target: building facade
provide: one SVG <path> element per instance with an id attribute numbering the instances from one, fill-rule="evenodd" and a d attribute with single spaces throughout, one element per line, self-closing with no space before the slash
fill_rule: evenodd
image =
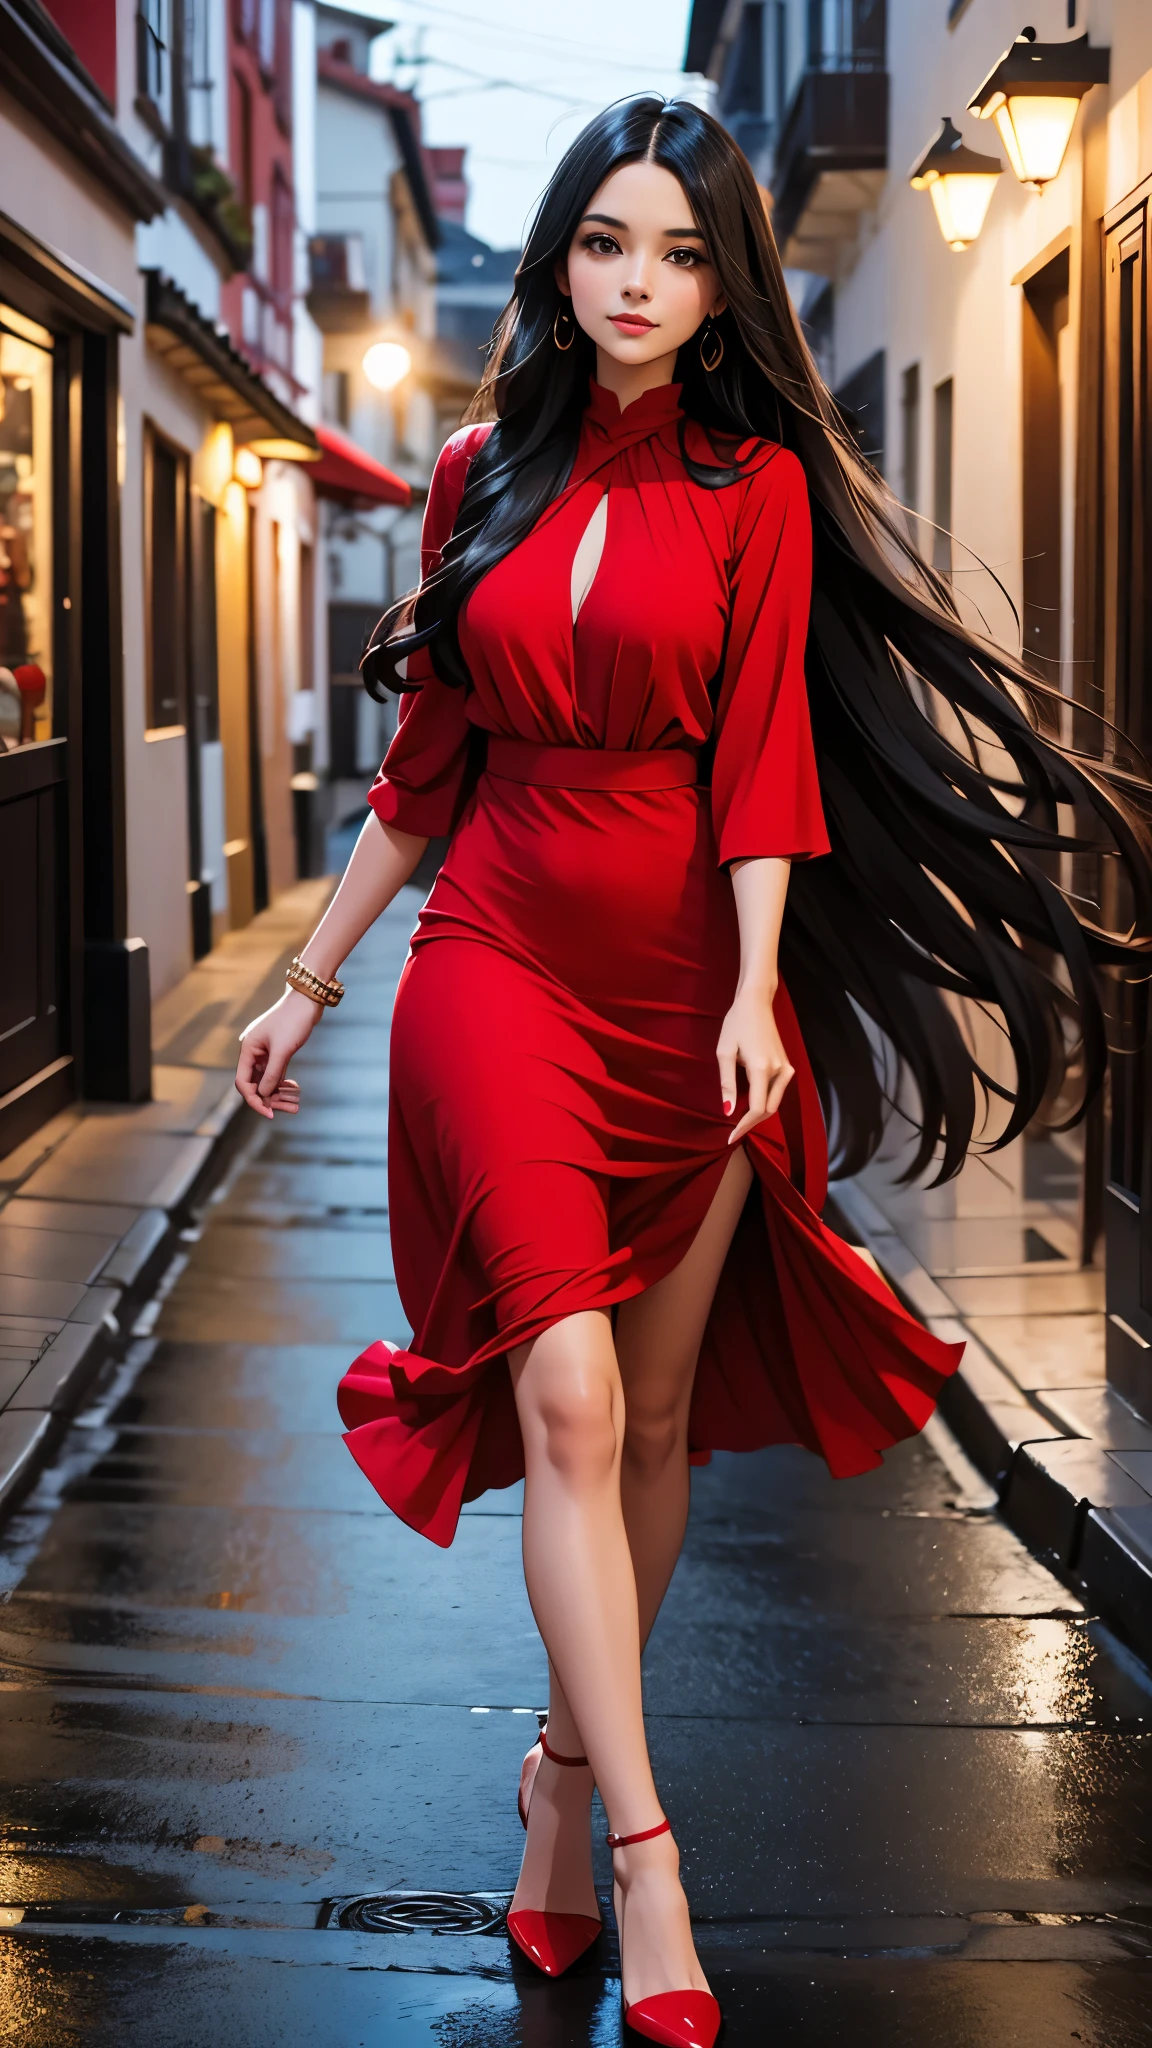
<path id="1" fill-rule="evenodd" d="M 198 0 L 14 0 L 0 23 L 0 119 L 7 171 L 0 224 L 0 820 L 9 877 L 1 914 L 12 972 L 0 1022 L 0 1151 L 7 1150 L 74 1094 L 139 1101 L 150 1091 L 150 1007 L 226 930 L 242 925 L 299 871 L 297 776 L 326 694 L 314 489 L 320 338 L 303 305 L 308 171 L 314 73 L 308 6 Z"/>
<path id="2" fill-rule="evenodd" d="M 310 308 L 324 335 L 322 430 L 351 440 L 372 458 L 382 473 L 377 488 L 366 474 L 357 489 L 333 490 L 324 512 L 330 672 L 328 767 L 332 820 L 363 807 L 365 780 L 376 770 L 394 725 L 396 707 L 375 705 L 362 688 L 357 666 L 368 634 L 390 600 L 418 580 L 420 524 L 432 468 L 444 436 L 430 382 L 436 327 L 436 260 L 440 238 L 432 158 L 422 142 L 420 106 L 413 95 L 370 75 L 370 45 L 392 23 L 321 4 L 317 9 L 317 227 L 311 246 Z"/>
<path id="3" fill-rule="evenodd" d="M 1087 731 L 1120 750 L 1098 719 L 1115 722 L 1149 760 L 1152 716 L 1146 680 L 1152 531 L 1149 483 L 1148 233 L 1152 178 L 1152 11 L 1140 0 L 1040 0 L 1027 11 L 1034 39 L 1014 46 L 1017 71 L 1040 63 L 1067 79 L 1071 134 L 1061 163 L 1019 162 L 1044 174 L 1037 184 L 1018 175 L 995 122 L 968 109 L 1023 24 L 993 0 L 774 0 L 764 5 L 696 3 L 686 63 L 714 79 L 719 111 L 748 149 L 767 194 L 790 281 L 830 381 L 856 432 L 918 524 L 922 546 L 949 578 L 968 619 L 1026 657 L 1065 697 L 1065 733 Z M 1026 1212 L 1043 1195 L 1068 1229 L 1067 1255 L 1106 1264 L 1108 1378 L 1145 1416 L 1152 1416 L 1152 1132 L 1147 1005 L 1139 994 L 1113 1017 L 1114 1054 L 1108 1103 L 1073 1134 L 1032 1133 L 993 1161 Z M 946 244 L 929 191 L 910 184 L 945 115 L 964 147 L 988 159 L 987 217 L 963 247 Z M 1064 879 L 1097 902 L 1109 894 L 1108 876 L 1093 862 Z M 958 1217 L 966 1200 L 961 1180 L 952 1199 Z"/>

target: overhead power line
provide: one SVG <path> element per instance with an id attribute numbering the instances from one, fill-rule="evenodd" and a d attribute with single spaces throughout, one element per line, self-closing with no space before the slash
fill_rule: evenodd
<path id="1" fill-rule="evenodd" d="M 652 53 L 614 52 L 610 55 L 591 43 L 522 28 L 507 27 L 482 16 L 440 4 L 440 0 L 401 0 L 404 8 L 418 8 L 421 12 L 410 20 L 400 19 L 397 26 L 432 26 L 442 22 L 446 25 L 463 26 L 476 32 L 477 38 L 487 44 L 534 54 L 547 52 L 553 55 L 580 55 L 599 70 L 640 71 L 650 68 L 679 75 L 681 68 L 676 62 L 654 62 Z M 426 16 L 434 16 L 435 22 L 427 21 Z"/>

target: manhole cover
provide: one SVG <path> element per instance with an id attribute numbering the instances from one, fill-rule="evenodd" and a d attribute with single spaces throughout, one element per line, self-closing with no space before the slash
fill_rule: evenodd
<path id="1" fill-rule="evenodd" d="M 334 1902 L 323 1924 L 365 1932 L 413 1932 L 480 1935 L 492 1932 L 502 1925 L 506 1909 L 504 1901 L 490 1896 L 457 1893 L 415 1892 L 359 1896 Z"/>

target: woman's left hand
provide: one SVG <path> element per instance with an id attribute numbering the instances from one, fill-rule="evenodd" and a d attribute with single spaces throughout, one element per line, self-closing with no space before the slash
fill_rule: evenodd
<path id="1" fill-rule="evenodd" d="M 737 1144 L 758 1124 L 776 1113 L 795 1071 L 787 1058 L 774 1018 L 771 991 L 749 987 L 739 990 L 723 1023 L 716 1052 L 725 1114 L 731 1114 L 737 1099 L 736 1065 L 743 1067 L 748 1080 L 748 1108 L 729 1138 L 729 1146 Z"/>

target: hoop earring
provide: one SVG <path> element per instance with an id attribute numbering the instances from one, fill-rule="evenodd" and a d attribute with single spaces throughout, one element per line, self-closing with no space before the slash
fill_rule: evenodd
<path id="1" fill-rule="evenodd" d="M 725 349 L 724 338 L 714 326 L 710 316 L 705 323 L 705 328 L 700 341 L 700 359 L 706 374 L 712 374 L 718 369 L 723 359 Z M 705 351 L 710 340 L 716 344 L 714 352 L 710 360 Z"/>
<path id="2" fill-rule="evenodd" d="M 553 337 L 556 348 L 561 352 L 567 352 L 572 346 L 575 338 L 576 326 L 572 312 L 567 306 L 562 304 L 557 310 L 553 327 Z M 569 332 L 566 340 L 560 339 L 560 324 L 562 320 L 568 323 Z"/>

